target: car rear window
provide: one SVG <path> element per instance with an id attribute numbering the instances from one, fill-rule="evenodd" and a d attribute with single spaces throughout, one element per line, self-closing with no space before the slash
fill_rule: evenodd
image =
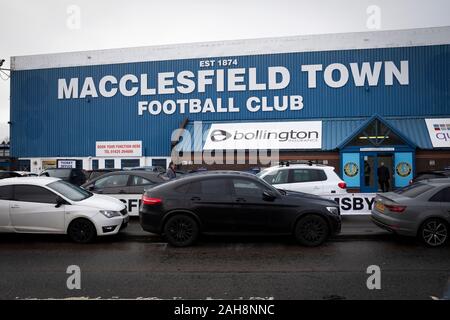
<path id="1" fill-rule="evenodd" d="M 292 183 L 303 182 L 324 181 L 328 179 L 324 171 L 320 169 L 291 169 L 292 171 Z"/>
<path id="2" fill-rule="evenodd" d="M 47 169 L 46 171 L 41 174 L 42 175 L 51 176 L 49 177 L 65 178 L 70 177 L 71 171 L 71 169 Z"/>
<path id="3" fill-rule="evenodd" d="M 450 187 L 448 187 L 441 190 L 434 195 L 429 199 L 429 201 L 436 202 L 450 202 Z"/>
<path id="4" fill-rule="evenodd" d="M 406 197 L 413 198 L 414 198 L 425 192 L 426 192 L 432 189 L 433 187 L 427 184 L 423 183 L 415 183 L 413 184 L 405 187 L 394 191 L 394 193 L 396 193 Z"/>

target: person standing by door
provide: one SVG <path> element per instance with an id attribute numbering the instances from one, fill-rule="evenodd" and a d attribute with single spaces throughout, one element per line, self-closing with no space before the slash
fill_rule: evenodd
<path id="1" fill-rule="evenodd" d="M 382 192 L 386 192 L 389 191 L 390 186 L 389 182 L 390 178 L 390 174 L 389 170 L 384 164 L 384 162 L 381 162 L 381 166 L 377 169 L 378 181 Z"/>

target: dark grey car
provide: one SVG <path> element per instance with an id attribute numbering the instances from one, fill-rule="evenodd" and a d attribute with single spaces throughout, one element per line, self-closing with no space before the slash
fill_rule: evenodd
<path id="1" fill-rule="evenodd" d="M 372 220 L 375 224 L 382 228 L 400 235 L 411 236 L 416 236 L 430 246 L 435 247 L 444 245 L 448 240 L 450 221 L 450 179 L 446 178 L 444 179 L 433 179 L 420 181 L 412 184 L 404 188 L 391 192 L 381 194 L 377 194 L 371 214 Z"/>
<path id="2" fill-rule="evenodd" d="M 146 188 L 165 181 L 157 172 L 145 171 L 130 171 L 119 171 L 108 173 L 89 181 L 82 185 L 82 187 L 95 193 L 106 194 L 137 194 L 142 195 Z"/>

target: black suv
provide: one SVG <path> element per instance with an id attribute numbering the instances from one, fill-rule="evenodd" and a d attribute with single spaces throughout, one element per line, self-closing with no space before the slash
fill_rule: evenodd
<path id="1" fill-rule="evenodd" d="M 50 168 L 52 169 L 47 169 L 43 171 L 39 174 L 39 176 L 43 176 L 59 178 L 63 180 L 73 184 L 79 186 L 85 183 L 86 181 L 86 177 L 84 172 L 82 169 L 72 168 Z"/>
<path id="2" fill-rule="evenodd" d="M 236 234 L 291 234 L 302 244 L 308 246 L 317 246 L 323 243 L 331 235 L 338 233 L 341 227 L 341 220 L 339 208 L 336 202 L 313 195 L 276 189 L 261 179 L 252 174 L 233 171 L 209 171 L 211 172 L 194 173 L 156 186 L 145 191 L 140 208 L 140 222 L 143 229 L 149 232 L 164 235 L 170 244 L 176 246 L 187 246 L 193 244 L 200 233 L 219 234 L 217 233 Z"/>

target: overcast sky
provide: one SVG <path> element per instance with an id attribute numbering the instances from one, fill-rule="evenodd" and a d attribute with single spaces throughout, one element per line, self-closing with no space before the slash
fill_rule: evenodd
<path id="1" fill-rule="evenodd" d="M 7 59 L 3 67 L 8 68 L 10 56 L 98 49 L 238 39 L 314 34 L 387 30 L 446 26 L 450 26 L 450 0 L 378 0 L 374 1 L 360 0 L 304 0 L 230 0 L 224 1 L 206 0 L 50 0 L 1 0 L 0 35 L 0 59 Z M 0 79 L 0 141 L 8 136 L 9 104 L 9 80 Z M 380 20 L 375 20 L 377 13 L 367 8 L 374 5 L 379 8 Z M 78 10 L 80 19 L 76 19 Z"/>

